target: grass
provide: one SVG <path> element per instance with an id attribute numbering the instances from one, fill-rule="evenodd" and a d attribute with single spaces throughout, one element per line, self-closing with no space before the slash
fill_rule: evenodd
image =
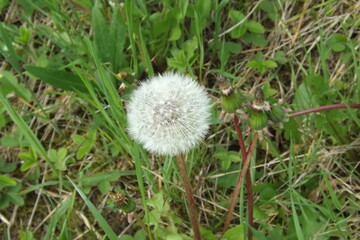
<path id="1" fill-rule="evenodd" d="M 37 1 L 1 1 L 0 48 L 1 59 L 0 74 L 0 234 L 5 239 L 136 239 L 193 239 L 185 196 L 175 158 L 151 155 L 129 137 L 126 131 L 126 105 L 133 91 L 142 80 L 167 70 L 189 74 L 206 87 L 213 101 L 211 129 L 200 145 L 184 156 L 198 209 L 198 216 L 204 239 L 219 239 L 233 190 L 239 175 L 242 160 L 237 133 L 230 119 L 218 119 L 221 112 L 218 73 L 224 76 L 251 102 L 256 89 L 262 88 L 267 102 L 280 103 L 291 113 L 331 104 L 344 104 L 343 108 L 296 116 L 280 124 L 267 126 L 271 135 L 258 142 L 251 158 L 250 168 L 254 195 L 254 218 L 253 237 L 257 239 L 356 239 L 360 237 L 359 206 L 359 111 L 349 107 L 360 102 L 359 3 L 354 0 L 326 1 L 190 1 L 119 1 L 101 0 Z M 248 232 L 246 184 L 242 185 L 227 236 L 242 240 Z M 134 212 L 124 213 L 109 197 L 109 191 L 123 190 L 137 203 Z M 239 114 L 245 145 L 249 146 L 252 139 L 245 116 Z"/>

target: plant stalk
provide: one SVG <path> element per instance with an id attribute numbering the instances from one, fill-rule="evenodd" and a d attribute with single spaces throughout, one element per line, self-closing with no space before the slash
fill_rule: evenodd
<path id="1" fill-rule="evenodd" d="M 247 201 L 248 211 L 248 222 L 251 227 L 254 227 L 253 220 L 253 194 L 252 181 L 250 172 L 249 167 L 246 172 L 246 179 L 247 197 L 248 203 Z M 240 126 L 240 124 L 239 119 L 237 115 L 234 116 L 234 121 L 235 127 L 237 134 L 243 161 L 247 158 L 247 154 L 245 145 L 242 132 Z M 252 240 L 252 232 L 250 228 L 248 230 L 248 240 Z"/>
<path id="2" fill-rule="evenodd" d="M 323 111 L 335 109 L 348 108 L 346 107 L 355 108 L 360 108 L 360 104 L 333 104 L 331 105 L 321 106 L 304 110 L 290 114 L 289 113 L 289 117 L 294 117 L 307 114 L 310 113 Z"/>
<path id="3" fill-rule="evenodd" d="M 190 183 L 187 172 L 185 163 L 182 154 L 178 154 L 176 157 L 179 169 L 185 189 L 188 207 L 189 208 L 190 220 L 193 229 L 194 235 L 194 239 L 197 240 L 201 240 L 200 232 L 199 229 L 199 225 L 197 217 L 196 206 L 192 192 L 191 184 Z"/>
<path id="4" fill-rule="evenodd" d="M 234 190 L 230 204 L 226 215 L 222 233 L 223 234 L 226 232 L 229 227 L 229 226 L 235 206 L 241 187 L 244 177 L 248 169 L 250 164 L 250 160 L 257 141 L 258 136 L 255 133 L 255 135 L 250 146 L 248 152 L 247 150 L 247 155 L 245 161 L 244 161 L 242 170 L 241 170 L 239 178 Z"/>

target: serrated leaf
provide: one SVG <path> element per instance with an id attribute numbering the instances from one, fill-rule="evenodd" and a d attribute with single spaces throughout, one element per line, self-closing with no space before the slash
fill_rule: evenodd
<path id="1" fill-rule="evenodd" d="M 26 65 L 25 67 L 26 71 L 32 75 L 53 86 L 54 87 L 70 91 L 77 91 L 85 93 L 87 90 L 86 86 L 85 86 L 80 77 L 70 72 L 54 69 L 44 68 L 30 65 Z"/>

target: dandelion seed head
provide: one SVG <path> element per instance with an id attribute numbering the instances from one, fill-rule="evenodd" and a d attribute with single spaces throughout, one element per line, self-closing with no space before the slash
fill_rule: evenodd
<path id="1" fill-rule="evenodd" d="M 164 155 L 175 155 L 179 153 L 185 153 L 198 144 L 205 135 L 209 128 L 210 108 L 210 101 L 204 88 L 191 78 L 183 75 L 172 73 L 164 73 L 148 80 L 142 83 L 140 87 L 134 91 L 127 108 L 128 116 L 128 131 L 135 141 L 143 144 L 144 148 L 153 153 Z"/>

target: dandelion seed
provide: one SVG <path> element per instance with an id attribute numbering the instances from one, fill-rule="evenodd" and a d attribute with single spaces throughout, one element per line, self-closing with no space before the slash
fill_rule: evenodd
<path id="1" fill-rule="evenodd" d="M 148 80 L 143 83 L 133 94 L 127 108 L 128 116 L 128 132 L 133 138 L 144 146 L 144 148 L 153 153 L 173 156 L 179 153 L 185 153 L 198 144 L 200 140 L 204 137 L 209 127 L 210 109 L 210 101 L 204 88 L 191 78 L 183 75 L 172 73 L 164 73 Z"/>

